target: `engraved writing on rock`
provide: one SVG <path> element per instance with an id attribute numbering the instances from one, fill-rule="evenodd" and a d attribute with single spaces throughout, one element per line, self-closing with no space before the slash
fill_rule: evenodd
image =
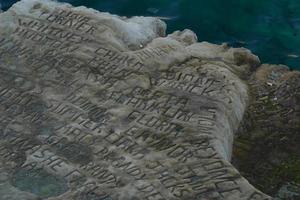
<path id="1" fill-rule="evenodd" d="M 202 57 L 195 54 L 197 44 L 185 44 L 183 35 L 175 37 L 160 35 L 165 26 L 162 21 L 154 18 L 124 18 L 87 9 L 83 7 L 74 8 L 69 5 L 49 1 L 23 0 L 15 5 L 8 11 L 0 15 L 0 192 L 0 199 L 99 200 L 179 200 L 238 199 L 253 200 L 270 198 L 249 184 L 230 163 L 233 136 L 242 118 L 247 102 L 247 87 L 235 71 L 234 63 Z M 145 20 L 145 27 L 153 30 L 143 32 L 144 27 L 141 19 Z"/>

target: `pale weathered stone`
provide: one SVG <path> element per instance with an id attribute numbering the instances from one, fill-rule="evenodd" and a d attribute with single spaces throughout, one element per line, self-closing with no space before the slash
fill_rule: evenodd
<path id="1" fill-rule="evenodd" d="M 6 174 L 9 179 L 4 178 L 0 185 L 0 199 L 16 199 L 16 195 L 20 194 L 20 199 L 28 199 L 47 198 L 51 200 L 111 200 L 189 200 L 228 199 L 261 200 L 270 198 L 249 184 L 230 163 L 232 149 L 233 137 L 241 121 L 248 102 L 247 85 L 240 78 L 241 73 L 259 65 L 259 59 L 246 49 L 234 49 L 224 45 L 214 45 L 207 43 L 197 43 L 197 38 L 194 33 L 188 30 L 165 36 L 166 24 L 157 18 L 136 17 L 128 19 L 82 7 L 74 8 L 70 5 L 44 0 L 22 0 L 0 16 L 0 110 L 1 134 L 0 163 L 1 173 Z"/>

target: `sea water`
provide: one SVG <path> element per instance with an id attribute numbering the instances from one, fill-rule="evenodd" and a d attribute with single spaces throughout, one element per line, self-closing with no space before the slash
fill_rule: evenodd
<path id="1" fill-rule="evenodd" d="M 300 70 L 300 0 L 58 0 L 62 2 L 67 2 L 77 6 L 81 5 L 94 8 L 94 9 L 124 16 L 133 16 L 137 15 L 150 16 L 156 16 L 165 20 L 168 25 L 168 33 L 178 30 L 182 30 L 186 28 L 190 29 L 197 33 L 199 41 L 207 41 L 220 44 L 225 42 L 234 47 L 244 47 L 249 49 L 260 57 L 261 61 L 265 63 L 279 64 L 283 64 L 287 65 L 291 68 Z M 3 10 L 8 8 L 17 0 L 0 0 Z"/>

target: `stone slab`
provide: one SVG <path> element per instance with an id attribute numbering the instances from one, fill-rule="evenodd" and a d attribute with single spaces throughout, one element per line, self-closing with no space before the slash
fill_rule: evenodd
<path id="1" fill-rule="evenodd" d="M 45 0 L 22 0 L 0 16 L 0 190 L 0 199 L 98 200 L 198 200 L 239 199 L 251 200 L 271 199 L 248 183 L 230 163 L 234 132 L 236 131 L 243 116 L 248 100 L 247 87 L 241 78 L 243 73 L 258 63 L 258 58 L 245 49 L 233 49 L 223 45 L 219 46 L 206 43 L 198 43 L 194 32 L 186 30 L 165 36 L 166 24 L 158 19 L 142 17 L 125 18 L 81 7 L 75 8 L 68 4 L 63 4 Z"/>

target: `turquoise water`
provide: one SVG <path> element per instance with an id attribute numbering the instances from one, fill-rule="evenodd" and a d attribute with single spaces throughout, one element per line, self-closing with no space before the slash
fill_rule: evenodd
<path id="1" fill-rule="evenodd" d="M 194 30 L 197 34 L 200 41 L 207 41 L 215 43 L 219 43 L 226 42 L 235 47 L 245 47 L 251 49 L 254 53 L 258 55 L 263 62 L 280 64 L 285 64 L 289 66 L 293 69 L 300 69 L 300 0 L 60 0 L 77 6 L 82 5 L 94 8 L 98 10 L 126 16 L 131 16 L 138 15 L 167 17 L 168 31 L 169 33 L 175 30 L 181 30 L 187 28 Z M 8 8 L 13 1 L 1 0 L 0 1 L 4 9 Z"/>

